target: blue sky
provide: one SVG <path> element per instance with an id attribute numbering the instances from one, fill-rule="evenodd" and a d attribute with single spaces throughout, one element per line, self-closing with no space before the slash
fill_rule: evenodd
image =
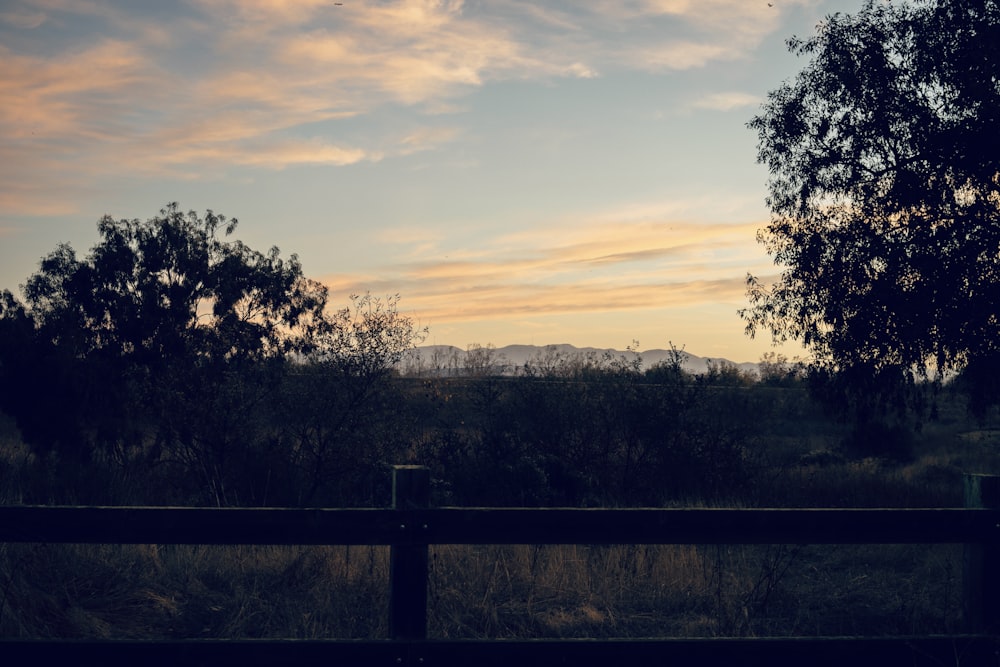
<path id="1" fill-rule="evenodd" d="M 212 210 L 241 220 L 236 236 L 257 249 L 297 253 L 308 275 L 330 285 L 333 306 L 344 306 L 350 293 L 400 294 L 400 309 L 431 330 L 427 344 L 555 344 L 623 348 L 638 339 L 641 349 L 682 346 L 694 354 L 752 362 L 771 349 L 769 339 L 748 340 L 736 311 L 743 306 L 746 273 L 769 277 L 777 271 L 754 236 L 767 221 L 765 169 L 756 164 L 756 137 L 745 126 L 769 91 L 805 64 L 785 51 L 786 37 L 810 35 L 826 14 L 859 9 L 862 0 L 634 0 L 574 2 L 419 0 L 191 0 L 187 2 L 105 2 L 98 0 L 12 1 L 0 5 L 0 288 L 16 289 L 59 242 L 70 242 L 82 255 L 95 241 L 100 216 L 147 219 L 172 200 L 186 210 Z"/>

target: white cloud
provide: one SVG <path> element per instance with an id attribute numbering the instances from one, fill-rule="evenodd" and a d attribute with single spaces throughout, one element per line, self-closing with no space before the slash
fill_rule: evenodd
<path id="1" fill-rule="evenodd" d="M 579 78 L 594 78 L 598 76 L 597 72 L 588 66 L 579 62 L 575 62 L 566 69 L 567 73 Z"/>
<path id="2" fill-rule="evenodd" d="M 441 145 L 454 141 L 461 132 L 459 128 L 447 127 L 424 127 L 409 133 L 399 141 L 400 147 L 400 154 L 406 155 L 436 148 Z"/>
<path id="3" fill-rule="evenodd" d="M 168 164 L 231 165 L 259 167 L 270 169 L 281 169 L 297 165 L 321 165 L 342 166 L 356 163 L 365 160 L 376 161 L 382 158 L 381 154 L 367 152 L 361 149 L 345 147 L 330 144 L 320 139 L 303 141 L 293 140 L 267 142 L 254 145 L 230 144 L 225 143 L 187 146 L 164 157 L 163 161 Z"/>
<path id="4" fill-rule="evenodd" d="M 670 69 L 675 70 L 683 70 L 702 67 L 714 60 L 737 58 L 743 51 L 735 44 L 705 43 L 679 41 L 663 45 L 651 46 L 644 50 L 633 52 L 630 57 L 633 65 L 642 68 L 654 70 Z"/>
<path id="5" fill-rule="evenodd" d="M 728 111 L 739 108 L 750 107 L 759 105 L 761 101 L 760 97 L 752 94 L 735 91 L 721 92 L 708 94 L 693 101 L 691 105 L 693 108 L 714 110 L 721 111 Z"/>

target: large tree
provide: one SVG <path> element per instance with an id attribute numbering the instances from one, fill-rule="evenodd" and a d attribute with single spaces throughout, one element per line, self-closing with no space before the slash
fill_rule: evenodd
<path id="1" fill-rule="evenodd" d="M 154 366 L 182 357 L 195 361 L 240 357 L 259 358 L 299 349 L 306 345 L 311 327 L 321 320 L 328 292 L 321 284 L 305 278 L 295 255 L 283 260 L 276 247 L 264 254 L 238 241 L 225 239 L 236 229 L 237 221 L 208 211 L 203 218 L 192 212 L 184 213 L 173 203 L 149 221 L 103 218 L 98 222 L 99 242 L 85 259 L 79 260 L 71 246 L 63 244 L 41 261 L 40 268 L 23 287 L 29 311 L 46 340 L 73 348 L 77 355 L 133 359 Z"/>
<path id="2" fill-rule="evenodd" d="M 153 434 L 158 443 L 205 457 L 225 443 L 207 441 L 238 437 L 236 429 L 253 410 L 253 394 L 267 387 L 262 374 L 282 363 L 287 353 L 306 349 L 324 323 L 327 288 L 304 277 L 297 257 L 281 258 L 277 247 L 264 254 L 228 237 L 238 222 L 209 211 L 202 217 L 172 204 L 148 221 L 102 218 L 98 223 L 99 241 L 82 260 L 69 245 L 62 244 L 41 260 L 39 270 L 23 284 L 24 304 L 4 291 L 0 310 L 0 408 L 15 416 L 26 439 L 39 447 L 79 459 L 100 450 L 121 456 L 126 448 L 142 447 Z M 198 460 L 203 469 L 221 464 Z"/>
<path id="3" fill-rule="evenodd" d="M 1000 20 L 999 4 L 992 0 L 927 0 L 910 3 L 868 1 L 857 14 L 828 16 L 811 39 L 790 39 L 789 51 L 809 61 L 796 77 L 775 89 L 749 125 L 759 136 L 759 159 L 770 171 L 768 204 L 773 218 L 758 236 L 782 271 L 774 283 L 748 276 L 749 307 L 741 311 L 750 335 L 764 330 L 776 341 L 799 340 L 810 350 L 820 371 L 874 386 L 902 385 L 949 371 L 996 365 L 1000 354 Z"/>
<path id="4" fill-rule="evenodd" d="M 265 450 L 275 429 L 272 418 L 290 370 L 309 364 L 334 383 L 372 386 L 420 336 L 410 319 L 397 313 L 395 298 L 384 302 L 367 296 L 354 298 L 355 309 L 327 309 L 328 288 L 305 277 L 296 255 L 282 258 L 277 247 L 262 253 L 231 237 L 238 222 L 208 211 L 203 217 L 172 204 L 148 221 L 102 218 L 98 223 L 99 240 L 83 259 L 65 243 L 42 259 L 38 270 L 22 285 L 23 303 L 8 291 L 0 292 L 0 409 L 15 417 L 25 440 L 42 453 L 55 453 L 57 461 L 86 462 L 98 457 L 126 467 L 136 462 L 181 464 L 198 498 L 225 505 L 261 495 L 248 472 L 255 457 L 279 455 Z M 348 408 L 358 412 L 373 391 L 358 392 Z"/>

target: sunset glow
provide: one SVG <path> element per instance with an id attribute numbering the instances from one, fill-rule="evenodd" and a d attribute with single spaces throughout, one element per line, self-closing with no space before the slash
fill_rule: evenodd
<path id="1" fill-rule="evenodd" d="M 767 174 L 756 162 L 756 137 L 745 126 L 768 92 L 803 66 L 784 47 L 785 38 L 809 35 L 827 13 L 857 10 L 861 0 L 628 0 L 621 2 L 553 2 L 429 0 L 195 0 L 152 4 L 89 0 L 12 0 L 0 12 L 0 288 L 17 289 L 58 242 L 69 242 L 83 255 L 96 240 L 100 216 L 147 219 L 172 200 L 186 210 L 212 210 L 241 220 L 236 235 L 253 247 L 298 254 L 306 274 L 330 285 L 334 306 L 346 305 L 350 293 L 400 294 L 400 308 L 430 330 L 428 344 L 572 344 L 577 346 L 663 348 L 673 343 L 695 354 L 752 362 L 771 349 L 770 340 L 749 340 L 735 311 L 745 305 L 745 276 L 778 273 L 755 236 L 769 218 L 764 199 Z"/>

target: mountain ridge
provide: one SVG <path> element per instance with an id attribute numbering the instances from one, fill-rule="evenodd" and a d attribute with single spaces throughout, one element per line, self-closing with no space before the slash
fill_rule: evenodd
<path id="1" fill-rule="evenodd" d="M 641 369 L 649 368 L 670 358 L 674 350 L 656 348 L 642 351 L 620 350 L 613 348 L 579 347 L 569 344 L 538 345 L 511 344 L 502 347 L 484 346 L 471 346 L 466 350 L 450 345 L 425 345 L 414 348 L 406 353 L 400 363 L 403 368 L 415 368 L 426 365 L 432 367 L 450 364 L 464 366 L 470 353 L 488 355 L 494 363 L 512 368 L 523 367 L 527 362 L 543 360 L 546 355 L 564 356 L 571 358 L 592 355 L 599 357 L 608 354 L 615 358 L 623 358 L 632 362 L 638 354 L 641 359 Z M 703 357 L 681 350 L 676 350 L 683 356 L 682 368 L 696 374 L 707 372 L 709 362 L 731 364 L 742 371 L 756 373 L 760 369 L 757 362 L 735 362 L 721 357 Z"/>

